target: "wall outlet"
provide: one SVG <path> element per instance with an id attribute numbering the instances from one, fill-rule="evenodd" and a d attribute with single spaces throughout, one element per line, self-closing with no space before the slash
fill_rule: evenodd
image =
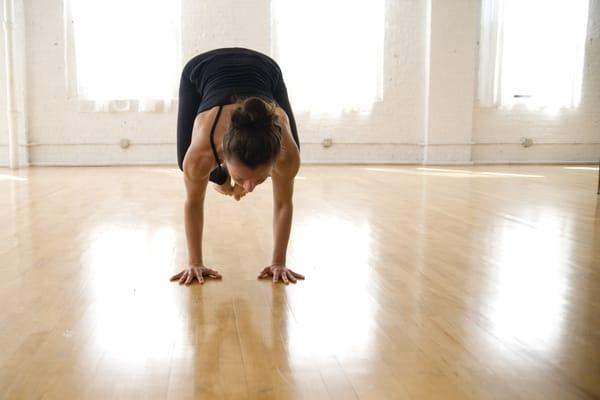
<path id="1" fill-rule="evenodd" d="M 126 149 L 130 146 L 130 142 L 129 139 L 121 139 L 120 142 L 120 146 L 122 149 Z"/>
<path id="2" fill-rule="evenodd" d="M 328 148 L 332 146 L 333 144 L 332 139 L 330 138 L 325 138 L 321 143 L 323 147 Z"/>
<path id="3" fill-rule="evenodd" d="M 530 138 L 522 138 L 521 141 L 521 145 L 525 148 L 531 147 L 533 144 L 533 140 Z"/>

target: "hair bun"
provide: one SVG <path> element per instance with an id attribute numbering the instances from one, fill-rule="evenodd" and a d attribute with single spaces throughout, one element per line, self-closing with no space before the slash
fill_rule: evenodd
<path id="1" fill-rule="evenodd" d="M 231 121 L 232 127 L 237 129 L 241 128 L 266 129 L 272 125 L 274 116 L 268 104 L 260 98 L 252 97 L 243 101 L 240 106 L 231 114 Z"/>
<path id="2" fill-rule="evenodd" d="M 276 104 L 258 97 L 250 97 L 236 102 L 237 106 L 232 112 L 230 125 L 223 137 L 223 147 L 226 160 L 234 158 L 251 169 L 261 165 L 269 165 L 275 162 L 281 150 L 282 144 L 281 128 L 278 123 L 277 110 Z"/>

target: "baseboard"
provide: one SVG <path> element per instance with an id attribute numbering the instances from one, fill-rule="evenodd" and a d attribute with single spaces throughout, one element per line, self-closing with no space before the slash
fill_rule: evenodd
<path id="1" fill-rule="evenodd" d="M 472 150 L 472 160 L 477 164 L 483 163 L 512 164 L 545 164 L 568 163 L 585 163 L 598 162 L 600 159 L 600 143 L 545 143 L 543 144 L 535 144 L 531 147 L 525 148 L 518 144 L 474 144 Z"/>
<path id="2" fill-rule="evenodd" d="M 600 158 L 600 144 L 570 144 L 566 143 L 546 144 L 537 144 L 526 149 L 518 144 L 439 144 L 428 146 L 421 144 L 395 143 L 382 144 L 372 143 L 335 143 L 327 149 L 318 143 L 301 143 L 303 164 L 386 164 L 451 165 L 496 164 L 566 164 L 597 163 Z M 176 165 L 176 147 L 172 144 L 133 144 L 128 149 L 121 149 L 118 144 L 78 144 L 74 145 L 44 144 L 29 147 L 29 164 L 37 166 L 101 166 L 124 165 Z M 7 167 L 9 163 L 7 145 L 0 145 L 0 166 Z M 20 160 L 27 156 L 24 148 Z"/>
<path id="3" fill-rule="evenodd" d="M 0 144 L 0 167 L 8 168 L 10 165 L 9 149 L 8 144 Z M 23 168 L 29 166 L 28 159 L 28 154 L 26 146 L 18 146 L 18 167 Z"/>

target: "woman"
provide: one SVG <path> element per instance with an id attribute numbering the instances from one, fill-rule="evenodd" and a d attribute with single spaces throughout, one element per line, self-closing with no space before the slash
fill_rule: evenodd
<path id="1" fill-rule="evenodd" d="M 221 278 L 220 273 L 206 266 L 202 256 L 202 237 L 206 188 L 209 180 L 213 182 L 218 192 L 239 199 L 270 177 L 273 183 L 274 206 L 273 210 L 274 246 L 272 262 L 259 273 L 259 278 L 272 277 L 273 282 L 294 282 L 305 277 L 286 267 L 286 254 L 293 214 L 293 182 L 300 165 L 299 142 L 295 122 L 280 69 L 274 60 L 256 51 L 240 48 L 223 48 L 203 53 L 191 59 L 183 69 L 180 86 L 177 134 L 178 164 L 183 173 L 187 195 L 185 203 L 185 223 L 189 260 L 187 268 L 172 276 L 170 280 L 188 285 L 195 279 L 204 284 L 204 277 Z"/>

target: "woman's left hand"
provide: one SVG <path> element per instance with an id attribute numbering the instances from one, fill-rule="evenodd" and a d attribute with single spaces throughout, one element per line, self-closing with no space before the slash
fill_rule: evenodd
<path id="1" fill-rule="evenodd" d="M 265 278 L 272 276 L 273 278 L 273 283 L 277 282 L 281 279 L 286 285 L 291 281 L 292 283 L 296 283 L 298 279 L 303 280 L 305 279 L 304 276 L 289 269 L 282 265 L 273 264 L 264 268 L 258 276 L 259 280 Z"/>

